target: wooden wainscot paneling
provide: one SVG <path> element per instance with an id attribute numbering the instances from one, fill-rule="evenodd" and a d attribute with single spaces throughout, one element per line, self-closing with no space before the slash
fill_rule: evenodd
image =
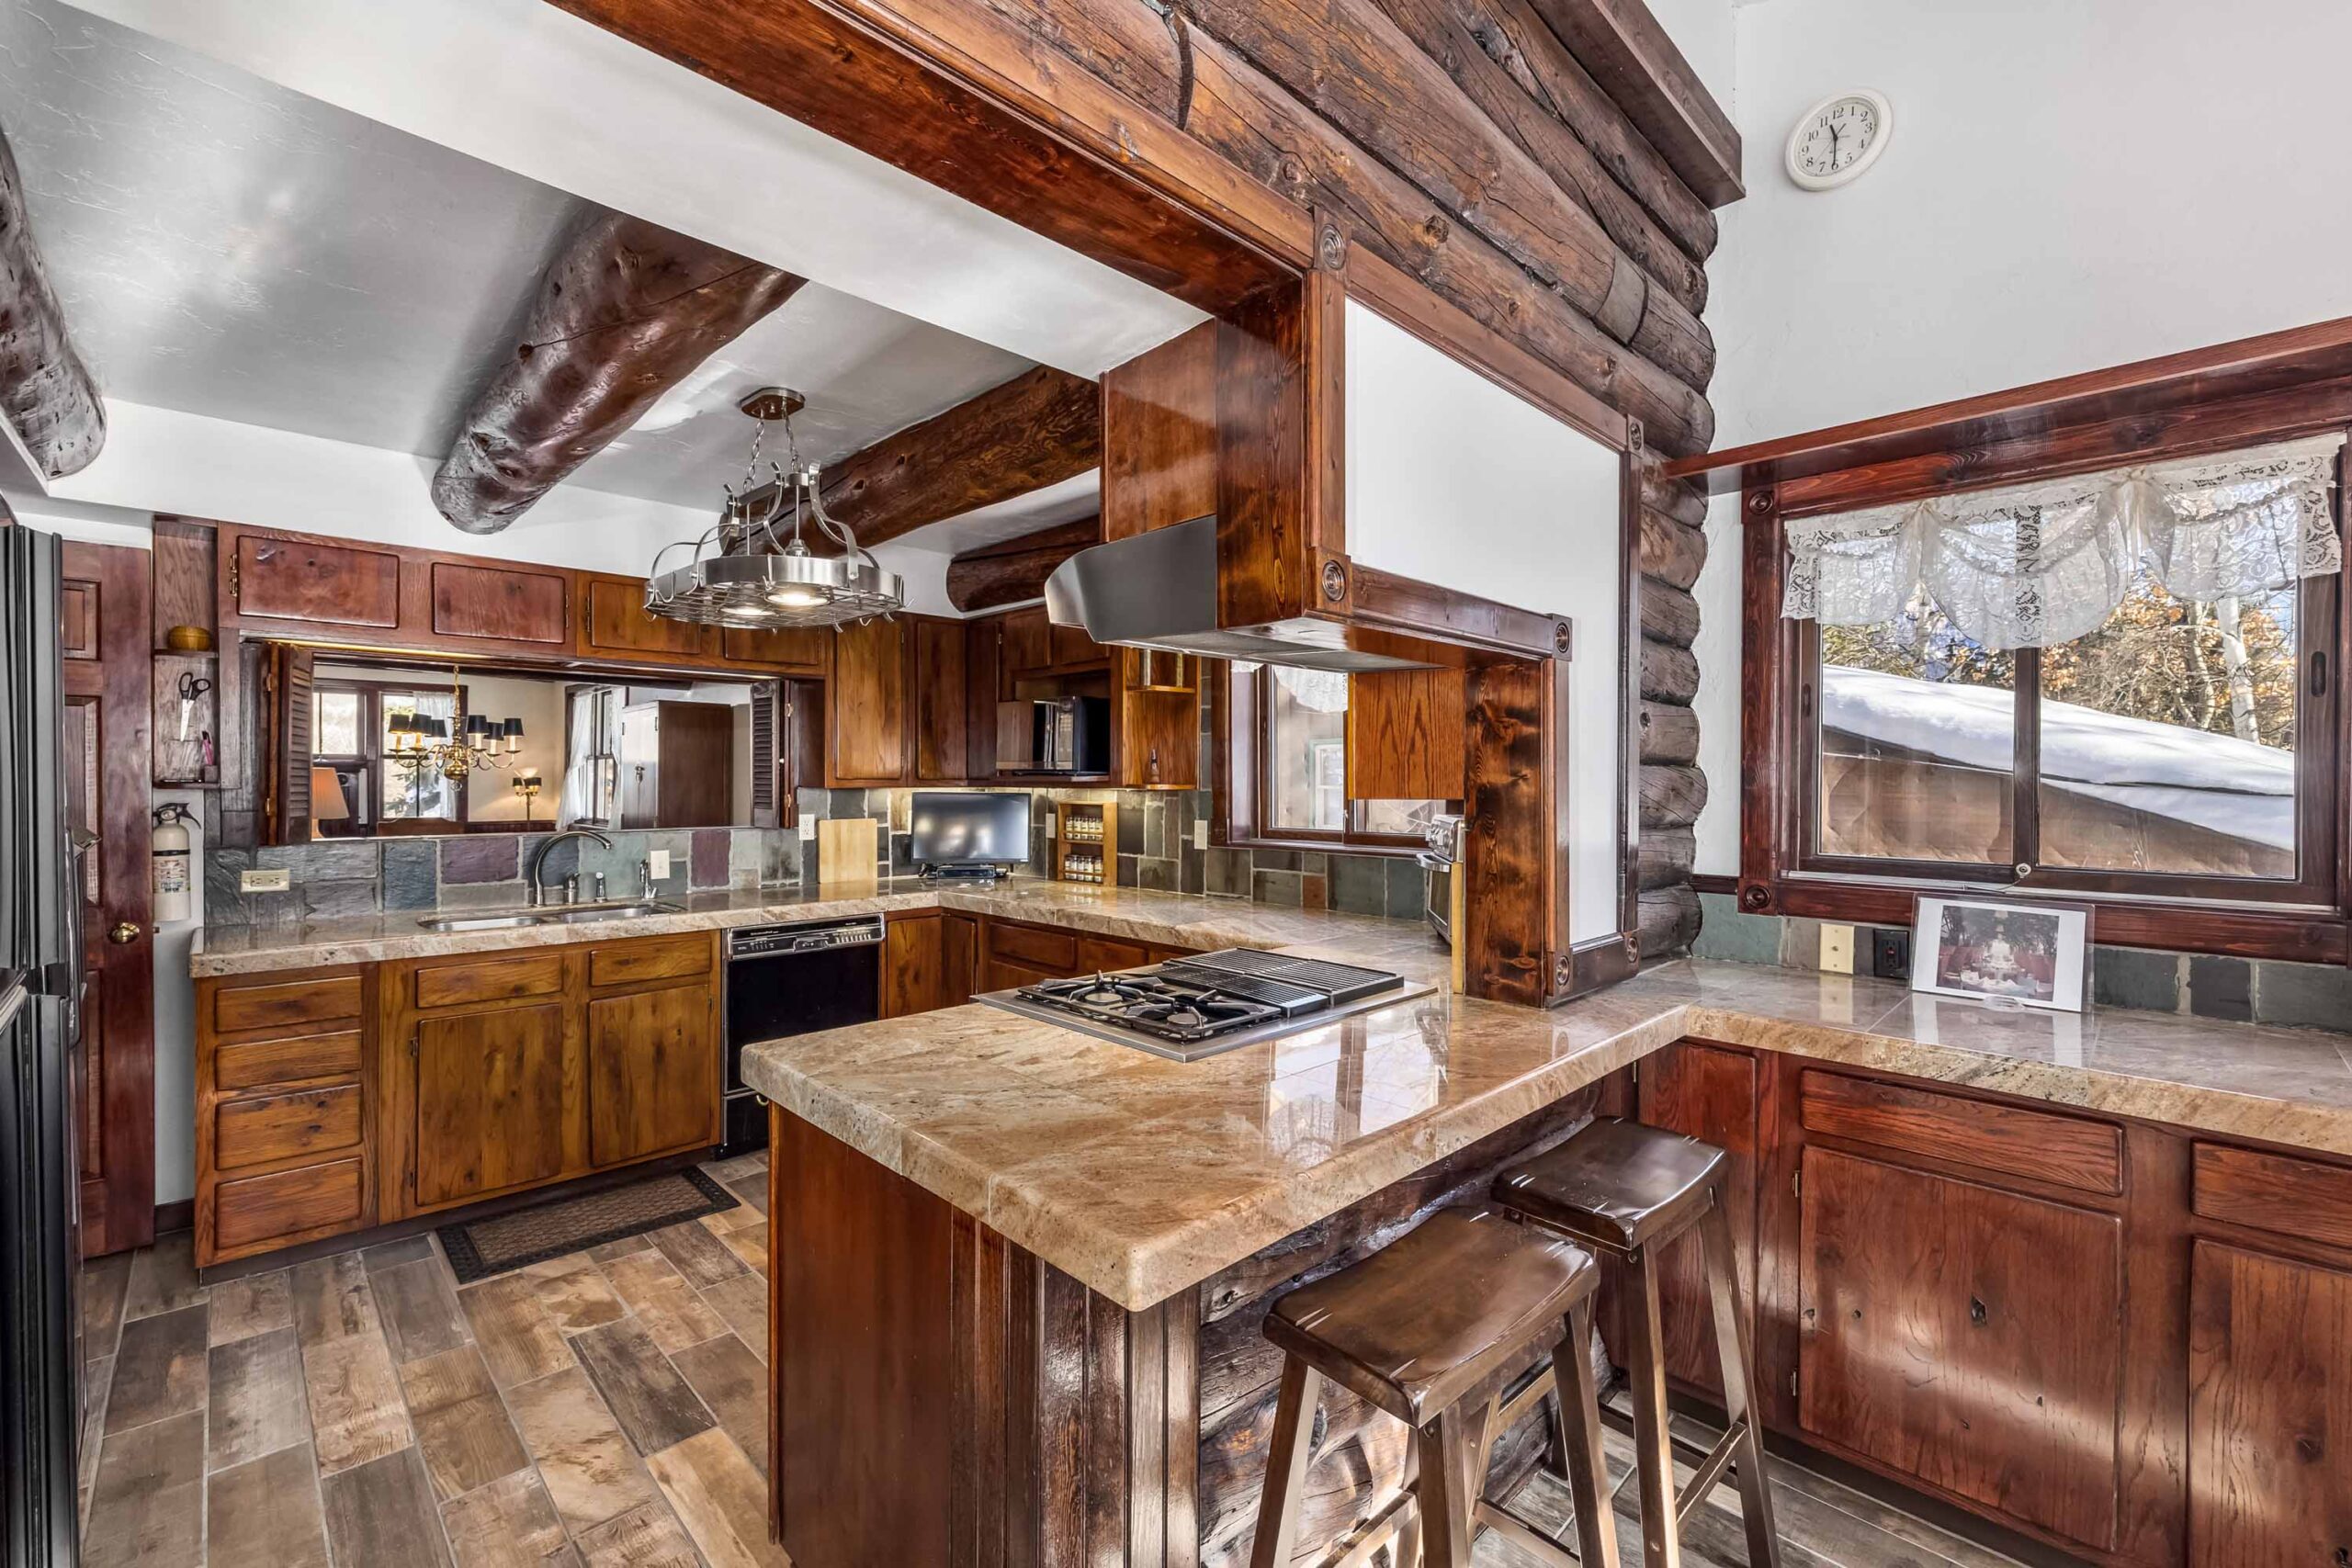
<path id="1" fill-rule="evenodd" d="M 481 566 L 453 560 L 434 560 L 425 567 L 429 584 L 429 625 L 435 637 L 532 643 L 561 648 L 571 640 L 572 572 Z"/>
<path id="2" fill-rule="evenodd" d="M 2123 1364 L 2124 1225 L 2118 1217 L 1819 1147 L 1807 1147 L 1803 1156 L 1798 1424 L 1807 1436 L 2082 1546 L 2106 1551 L 2116 1540 Z M 1932 1369 L 1933 1376 L 1905 1376 L 1888 1358 L 1899 1352 L 1902 1367 Z"/>
<path id="3" fill-rule="evenodd" d="M 1805 1071 L 1801 1090 L 1803 1125 L 1809 1132 L 1827 1134 L 2096 1193 L 2116 1195 L 2123 1192 L 2121 1129 L 2116 1125 L 1832 1073 Z"/>

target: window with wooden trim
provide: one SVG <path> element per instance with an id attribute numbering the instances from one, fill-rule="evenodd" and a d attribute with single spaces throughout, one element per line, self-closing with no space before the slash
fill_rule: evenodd
<path id="1" fill-rule="evenodd" d="M 445 687 L 411 687 L 393 683 L 322 679 L 314 687 L 312 768 L 332 772 L 343 795 L 345 815 L 320 818 L 320 833 L 327 837 L 364 833 L 379 823 L 465 825 L 469 817 L 466 786 L 429 768 L 405 768 L 387 759 L 390 745 L 387 725 L 395 715 L 439 718 L 454 735 L 465 720 L 462 701 Z"/>
<path id="2" fill-rule="evenodd" d="M 2340 568 L 2343 519 L 2340 436 L 2110 470 L 2007 492 L 1948 492 L 1863 512 L 1783 518 L 1751 496 L 1751 511 L 1772 525 L 1750 567 L 1770 564 L 1771 581 L 1751 584 L 1751 645 L 1771 661 L 1778 724 L 1750 727 L 1748 836 L 1768 828 L 1771 842 L 1743 850 L 1744 904 L 1828 918 L 1888 919 L 1917 886 L 1985 886 L 2089 898 L 2120 912 L 2114 941 L 2302 956 L 2322 955 L 2342 941 L 2311 923 L 2315 915 L 2339 925 L 2345 906 L 2343 724 L 2336 673 L 2346 643 Z M 2260 477 L 2275 453 L 2303 477 L 2273 484 Z M 2038 559 L 2080 546 L 2073 564 Z"/>
<path id="3" fill-rule="evenodd" d="M 1373 743 L 1357 735 L 1361 708 L 1355 678 L 1343 672 L 1234 661 L 1213 694 L 1226 742 L 1218 790 L 1228 842 L 1402 851 L 1425 846 L 1424 828 L 1439 814 L 1459 807 L 1459 797 L 1355 795 L 1351 785 L 1369 775 L 1350 747 Z M 1448 714 L 1457 748 L 1453 773 L 1459 776 L 1458 721 Z M 1451 688 L 1458 715 L 1459 677 Z"/>

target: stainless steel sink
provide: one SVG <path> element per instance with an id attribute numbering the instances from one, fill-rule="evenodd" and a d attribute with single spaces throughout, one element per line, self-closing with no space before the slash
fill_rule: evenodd
<path id="1" fill-rule="evenodd" d="M 458 932 L 531 927 L 543 923 L 542 916 L 535 913 L 456 915 L 424 917 L 417 922 L 422 929 L 437 932 Z"/>
<path id="2" fill-rule="evenodd" d="M 492 911 L 475 914 L 450 914 L 422 917 L 417 923 L 428 931 L 450 933 L 536 927 L 540 925 L 598 922 L 678 912 L 683 906 L 657 901 L 632 901 L 597 905 L 559 906 L 524 910 Z"/>
<path id="3" fill-rule="evenodd" d="M 568 908 L 543 911 L 538 919 L 561 923 L 575 923 L 635 918 L 679 911 L 681 906 L 659 902 L 634 902 L 629 904 Z"/>

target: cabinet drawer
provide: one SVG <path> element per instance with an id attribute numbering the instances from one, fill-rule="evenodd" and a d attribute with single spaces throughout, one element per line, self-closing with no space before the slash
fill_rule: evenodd
<path id="1" fill-rule="evenodd" d="M 357 1079 L 361 1069 L 363 1036 L 359 1031 L 350 1031 L 218 1046 L 214 1056 L 213 1088 L 226 1091 L 319 1078 Z"/>
<path id="2" fill-rule="evenodd" d="M 712 943 L 708 936 L 686 935 L 594 948 L 589 955 L 589 985 L 600 987 L 706 975 L 711 967 Z"/>
<path id="3" fill-rule="evenodd" d="M 1077 947 L 1077 965 L 1080 972 L 1087 974 L 1140 967 L 1153 961 L 1149 950 L 1143 945 L 1102 938 L 1087 937 L 1079 940 Z"/>
<path id="4" fill-rule="evenodd" d="M 995 923 L 989 929 L 989 952 L 994 955 L 1065 976 L 1075 974 L 1079 966 L 1078 942 L 1074 934 L 1013 924 Z"/>
<path id="5" fill-rule="evenodd" d="M 420 1009 L 433 1009 L 554 994 L 563 989 L 563 955 L 548 951 L 508 957 L 487 958 L 420 967 L 414 972 L 414 1005 Z"/>
<path id="6" fill-rule="evenodd" d="M 214 1197 L 214 1254 L 221 1256 L 314 1230 L 354 1227 L 364 1221 L 361 1160 L 353 1157 L 220 1183 Z"/>
<path id="7" fill-rule="evenodd" d="M 1806 1071 L 1802 1084 L 1802 1119 L 1804 1129 L 2098 1193 L 2114 1195 L 2121 1193 L 2121 1129 L 2109 1124 L 1823 1072 Z"/>
<path id="8" fill-rule="evenodd" d="M 356 1018 L 362 1014 L 362 987 L 359 976 L 342 975 L 325 978 L 312 977 L 258 985 L 222 986 L 213 996 L 213 1029 L 223 1033 Z"/>
<path id="9" fill-rule="evenodd" d="M 2193 1210 L 2198 1216 L 2352 1247 L 2352 1170 L 2283 1156 L 2199 1142 L 2194 1148 Z"/>
<path id="10" fill-rule="evenodd" d="M 362 1090 L 356 1083 L 223 1100 L 215 1107 L 214 1167 L 228 1169 L 308 1154 L 325 1153 L 352 1147 L 360 1141 Z"/>

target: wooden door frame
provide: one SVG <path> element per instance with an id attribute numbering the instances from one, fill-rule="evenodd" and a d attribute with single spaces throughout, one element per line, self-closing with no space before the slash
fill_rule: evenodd
<path id="1" fill-rule="evenodd" d="M 155 1235 L 154 974 L 150 884 L 153 682 L 151 560 L 144 549 L 68 541 L 62 547 L 62 579 L 95 589 L 97 645 L 88 657 L 67 652 L 62 661 L 66 701 L 96 705 L 98 728 L 95 760 L 99 840 L 94 848 L 101 898 L 85 919 L 85 955 L 97 991 L 83 1017 L 97 1020 L 98 1032 L 83 1045 L 87 1080 L 96 1084 L 96 1105 L 82 1107 L 85 1173 L 95 1152 L 97 1176 L 84 1175 L 81 1185 L 84 1255 L 96 1256 L 149 1244 Z M 107 934 L 119 921 L 138 928 L 131 942 L 116 945 Z"/>

